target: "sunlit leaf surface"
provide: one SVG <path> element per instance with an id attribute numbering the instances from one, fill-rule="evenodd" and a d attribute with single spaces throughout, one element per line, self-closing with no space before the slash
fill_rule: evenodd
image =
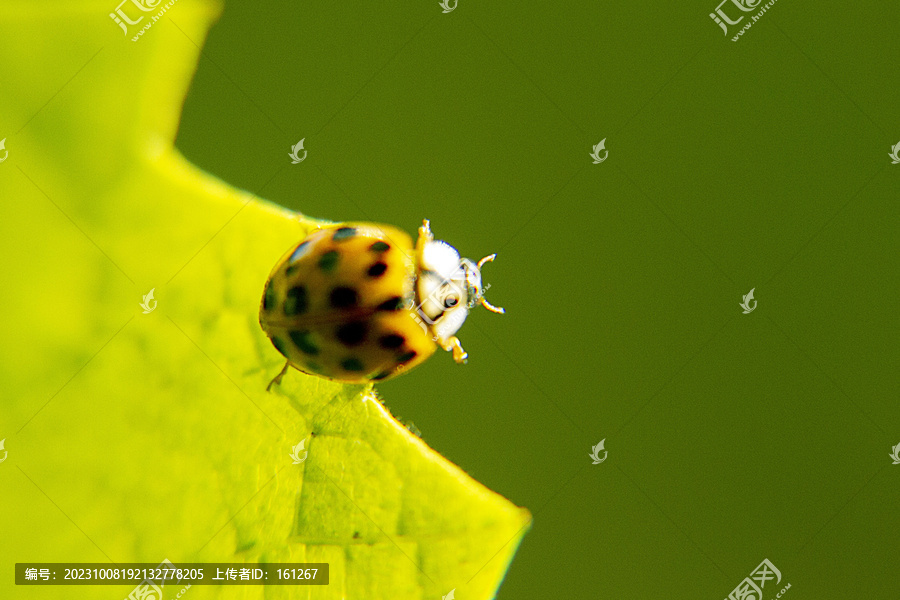
<path id="1" fill-rule="evenodd" d="M 160 20 L 136 43 L 126 39 L 108 16 L 115 4 L 91 1 L 58 3 L 6 2 L 0 9 L 0 134 L 10 155 L 0 166 L 0 311 L 4 322 L 0 358 L 0 433 L 9 456 L 0 466 L 0 562 L 9 575 L 16 561 L 154 562 L 231 561 L 302 561 L 331 563 L 331 584 L 325 587 L 193 586 L 188 598 L 440 598 L 452 591 L 460 600 L 493 597 L 531 516 L 469 478 L 395 420 L 369 387 L 343 385 L 291 371 L 280 388 L 264 390 L 282 363 L 257 324 L 258 303 L 267 274 L 280 255 L 315 225 L 313 221 L 233 188 L 191 166 L 171 148 L 181 107 L 207 29 L 220 8 L 206 1 L 180 0 L 172 17 Z M 125 598 L 131 587 L 15 588 L 10 577 L 0 578 L 0 598 Z M 301 443 L 305 459 L 296 464 L 291 451 Z"/>

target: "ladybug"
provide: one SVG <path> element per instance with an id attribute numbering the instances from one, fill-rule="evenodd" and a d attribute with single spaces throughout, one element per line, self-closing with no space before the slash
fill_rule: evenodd
<path id="1" fill-rule="evenodd" d="M 466 363 L 467 354 L 456 335 L 472 307 L 479 304 L 498 314 L 506 311 L 485 301 L 480 269 L 497 255 L 489 255 L 476 263 L 461 256 L 454 247 L 433 237 L 428 220 L 423 220 L 415 247 L 408 234 L 386 224 L 350 223 L 318 228 L 280 259 L 266 281 L 259 314 L 260 325 L 276 349 L 285 357 L 287 363 L 266 389 L 281 381 L 289 366 L 325 378 L 356 383 L 385 380 L 420 364 L 439 347 L 451 352 L 456 363 Z"/>

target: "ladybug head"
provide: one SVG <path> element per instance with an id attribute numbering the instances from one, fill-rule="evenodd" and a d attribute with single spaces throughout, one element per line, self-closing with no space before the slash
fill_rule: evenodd
<path id="1" fill-rule="evenodd" d="M 457 250 L 444 241 L 430 241 L 425 245 L 417 281 L 417 290 L 419 302 L 418 310 L 420 315 L 430 324 L 436 336 L 445 339 L 455 335 L 467 317 L 469 310 L 479 303 L 493 312 L 504 314 L 504 309 L 492 305 L 485 300 L 480 269 L 485 263 L 494 260 L 494 254 L 484 258 L 477 263 L 465 258 L 461 258 Z"/>

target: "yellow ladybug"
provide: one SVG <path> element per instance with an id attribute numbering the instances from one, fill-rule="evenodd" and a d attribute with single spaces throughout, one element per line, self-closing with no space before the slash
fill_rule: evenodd
<path id="1" fill-rule="evenodd" d="M 504 309 L 493 306 L 484 299 L 480 267 L 496 258 L 493 254 L 473 263 L 444 241 L 435 241 L 427 219 L 420 228 L 415 248 L 409 235 L 391 226 L 367 223 L 350 223 L 318 229 L 289 251 L 277 263 L 266 283 L 260 309 L 260 325 L 275 347 L 288 361 L 269 386 L 280 382 L 289 366 L 310 374 L 348 382 L 367 382 L 388 379 L 422 362 L 435 351 L 436 345 L 452 353 L 456 363 L 465 363 L 467 355 L 456 335 L 472 307 L 480 303 L 492 312 L 503 313 Z"/>

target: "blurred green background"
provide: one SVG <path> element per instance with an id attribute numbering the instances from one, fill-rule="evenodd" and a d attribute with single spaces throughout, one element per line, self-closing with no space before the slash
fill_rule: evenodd
<path id="1" fill-rule="evenodd" d="M 780 0 L 735 43 L 709 17 L 717 2 L 631 4 L 578 1 L 566 5 L 462 1 L 447 14 L 436 1 L 387 3 L 231 2 L 209 34 L 181 118 L 176 147 L 192 162 L 233 185 L 315 218 L 387 222 L 412 232 L 428 217 L 436 234 L 473 259 L 497 251 L 499 259 L 485 268 L 489 299 L 509 311 L 502 317 L 476 309 L 460 333 L 470 364 L 457 367 L 446 353 L 377 388 L 395 416 L 416 425 L 427 443 L 487 486 L 534 513 L 534 524 L 518 551 L 497 598 L 723 598 L 766 557 L 781 570 L 787 598 L 895 598 L 900 585 L 896 556 L 900 470 L 887 455 L 900 440 L 897 278 L 899 168 L 887 155 L 900 138 L 897 98 L 896 26 L 900 5 L 869 2 L 835 4 Z M 588 453 L 602 439 L 609 454 L 604 463 L 592 466 Z M 294 166 L 286 154 L 303 137 L 308 157 Z M 604 138 L 609 157 L 595 165 L 588 153 Z M 738 304 L 752 288 L 759 307 L 745 315 Z M 168 15 L 176 24 L 191 0 L 180 0 Z M 66 64 L 51 80 L 57 85 L 76 70 Z M 55 2 L 17 9 L 53 12 Z M 6 251 L 27 248 L 23 234 Z M 29 63 L 8 66 L 25 74 Z"/>
<path id="2" fill-rule="evenodd" d="M 900 577 L 896 564 L 900 470 L 887 456 L 900 439 L 896 295 L 899 169 L 887 155 L 900 136 L 896 89 L 896 4 L 779 1 L 735 44 L 708 16 L 717 3 L 574 3 L 468 2 L 445 15 L 436 1 L 389 3 L 230 2 L 211 33 L 185 107 L 177 145 L 189 159 L 225 180 L 312 216 L 336 220 L 365 219 L 395 224 L 411 232 L 427 216 L 437 234 L 474 258 L 498 251 L 497 262 L 484 268 L 491 301 L 508 309 L 503 317 L 476 310 L 459 335 L 472 358 L 463 368 L 440 354 L 409 374 L 378 386 L 392 412 L 415 423 L 426 441 L 486 485 L 535 513 L 535 520 L 514 561 L 498 598 L 723 598 L 766 557 L 780 569 L 796 598 L 896 598 Z M 309 154 L 303 164 L 285 166 L 286 152 L 303 137 Z M 609 459 L 593 466 L 587 453 L 604 438 Z M 588 153 L 604 137 L 610 157 L 595 166 Z M 759 308 L 745 316 L 738 304 L 753 287 Z"/>

